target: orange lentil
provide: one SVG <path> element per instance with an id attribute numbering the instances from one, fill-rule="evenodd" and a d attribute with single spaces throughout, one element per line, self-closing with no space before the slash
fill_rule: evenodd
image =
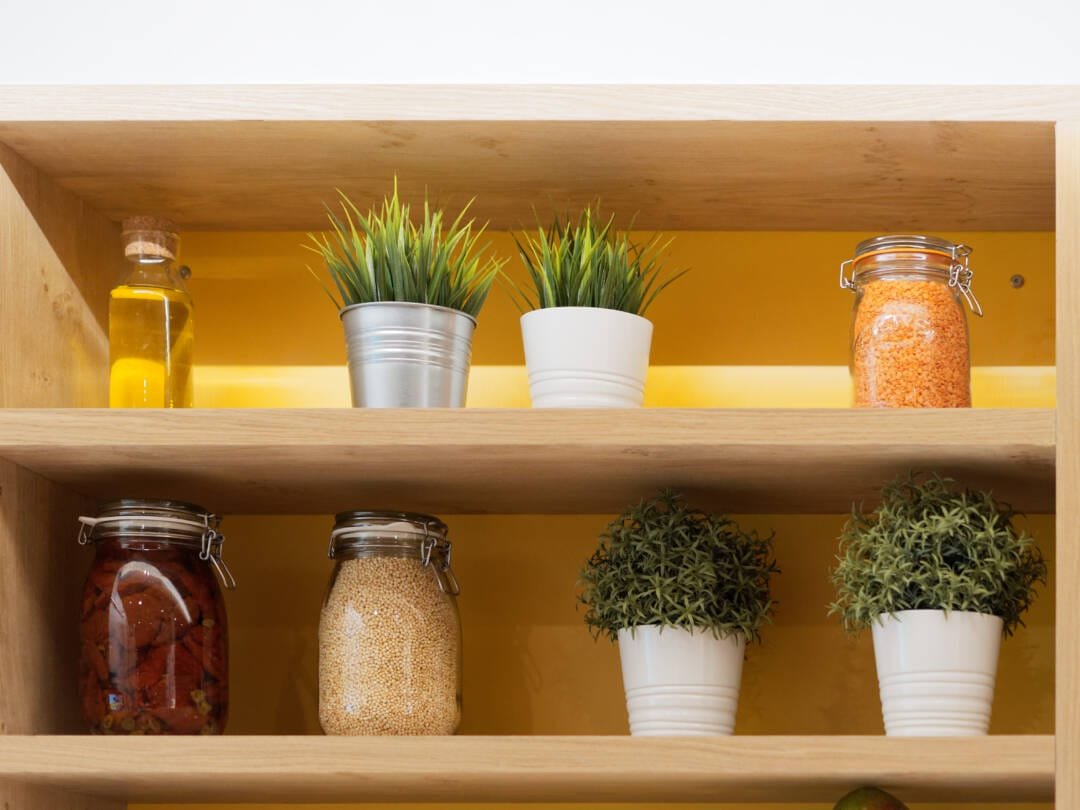
<path id="1" fill-rule="evenodd" d="M 940 281 L 920 280 L 879 279 L 865 282 L 859 289 L 852 335 L 852 374 L 856 407 L 924 407 L 935 408 L 970 407 L 970 364 L 966 315 L 952 288 Z"/>

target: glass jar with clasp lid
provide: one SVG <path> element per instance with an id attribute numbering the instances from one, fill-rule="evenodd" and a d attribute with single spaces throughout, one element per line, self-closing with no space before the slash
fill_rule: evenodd
<path id="1" fill-rule="evenodd" d="M 850 365 L 855 407 L 912 407 L 935 408 L 969 407 L 971 403 L 970 343 L 964 301 L 977 316 L 984 314 L 971 289 L 973 273 L 969 266 L 970 246 L 931 236 L 903 234 L 874 237 L 858 244 L 854 256 L 840 265 L 840 286 L 855 293 L 850 340 Z"/>
<path id="2" fill-rule="evenodd" d="M 322 728 L 329 735 L 447 735 L 457 732 L 461 715 L 461 629 L 457 605 L 458 585 L 451 569 L 451 548 L 445 524 L 433 516 L 402 512 L 356 511 L 338 514 L 331 534 L 329 556 L 336 561 L 321 614 L 319 634 L 319 711 Z"/>
<path id="3" fill-rule="evenodd" d="M 200 507 L 176 501 L 128 499 L 103 505 L 95 517 L 80 517 L 79 543 L 95 546 L 95 555 L 84 589 L 81 613 L 80 691 L 84 716 L 93 734 L 221 734 L 228 714 L 228 659 L 227 622 L 223 597 L 215 573 L 227 589 L 236 585 L 220 554 L 224 538 L 218 531 L 220 519 Z"/>

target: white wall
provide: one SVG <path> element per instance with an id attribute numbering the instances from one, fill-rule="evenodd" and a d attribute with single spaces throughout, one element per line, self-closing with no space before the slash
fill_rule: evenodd
<path id="1" fill-rule="evenodd" d="M 738 0 L 734 2 L 542 0 L 380 0 L 184 0 L 0 0 L 0 83 L 257 83 L 536 82 L 883 83 L 1080 83 L 1080 0 Z"/>

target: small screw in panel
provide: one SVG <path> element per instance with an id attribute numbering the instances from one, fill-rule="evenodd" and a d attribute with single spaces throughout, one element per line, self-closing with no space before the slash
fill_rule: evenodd
<path id="1" fill-rule="evenodd" d="M 1019 274 L 1011 275 L 1010 281 L 1010 285 L 1014 288 L 1018 289 L 1024 286 L 1025 282 L 1024 276 Z"/>

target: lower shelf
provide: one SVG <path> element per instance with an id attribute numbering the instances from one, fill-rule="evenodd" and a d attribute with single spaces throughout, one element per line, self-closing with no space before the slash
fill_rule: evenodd
<path id="1" fill-rule="evenodd" d="M 262 801 L 285 802 L 385 801 L 474 802 L 584 801 L 832 802 L 857 785 L 876 785 L 895 792 L 905 801 L 1052 801 L 1054 785 L 1054 740 L 1052 736 L 996 736 L 966 739 L 912 739 L 826 736 L 804 737 L 656 738 L 568 736 L 556 737 L 373 737 L 361 738 L 252 736 L 179 738 L 52 736 L 0 736 L 0 779 L 132 802 Z"/>

